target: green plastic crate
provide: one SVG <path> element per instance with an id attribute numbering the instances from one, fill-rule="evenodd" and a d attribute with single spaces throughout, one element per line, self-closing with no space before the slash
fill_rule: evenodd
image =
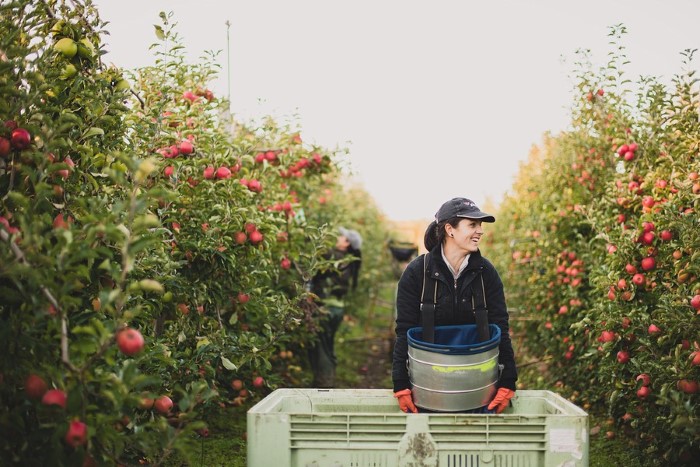
<path id="1" fill-rule="evenodd" d="M 360 467 L 418 466 L 463 467 L 515 466 L 522 467 L 559 466 L 563 467 L 588 466 L 588 413 L 551 391 L 519 390 L 512 401 L 514 405 L 499 415 L 430 413 L 406 414 L 401 412 L 391 390 L 377 389 L 278 389 L 251 408 L 247 414 L 247 460 L 250 467 L 302 466 L 307 467 L 345 466 Z"/>

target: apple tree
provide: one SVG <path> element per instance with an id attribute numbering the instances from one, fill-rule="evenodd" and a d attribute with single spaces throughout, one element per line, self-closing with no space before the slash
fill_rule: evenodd
<path id="1" fill-rule="evenodd" d="M 513 328 L 523 334 L 521 363 L 540 362 L 536 367 L 540 383 L 553 384 L 586 408 L 604 406 L 621 431 L 647 446 L 648 452 L 671 462 L 687 463 L 698 454 L 700 438 L 696 422 L 699 408 L 697 359 L 698 309 L 697 255 L 700 239 L 697 232 L 699 141 L 697 81 L 691 68 L 692 51 L 683 52 L 685 70 L 668 86 L 649 76 L 633 84 L 624 76 L 625 48 L 617 46 L 625 31 L 621 25 L 611 31 L 615 45 L 604 68 L 593 71 L 588 53 L 580 52 L 576 77 L 577 101 L 573 105 L 571 128 L 561 134 L 547 136 L 543 145 L 534 150 L 501 208 L 499 221 L 508 225 L 493 234 L 489 247 L 497 251 L 510 304 L 521 310 Z"/>

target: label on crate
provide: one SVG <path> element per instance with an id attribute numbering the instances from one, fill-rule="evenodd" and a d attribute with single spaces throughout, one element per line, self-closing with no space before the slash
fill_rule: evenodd
<path id="1" fill-rule="evenodd" d="M 549 443 L 549 452 L 558 452 L 575 453 L 581 451 L 581 447 L 577 441 L 576 436 L 576 430 L 572 428 L 560 428 L 554 429 L 554 428 L 550 430 Z"/>

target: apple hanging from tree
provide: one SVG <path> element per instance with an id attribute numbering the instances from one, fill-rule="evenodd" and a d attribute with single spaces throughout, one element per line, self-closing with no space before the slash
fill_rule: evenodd
<path id="1" fill-rule="evenodd" d="M 11 142 L 7 138 L 1 137 L 0 138 L 0 156 L 1 158 L 5 158 L 10 154 L 11 148 Z"/>
<path id="2" fill-rule="evenodd" d="M 637 397 L 643 400 L 647 398 L 651 393 L 651 391 L 648 386 L 641 386 L 637 391 Z"/>
<path id="3" fill-rule="evenodd" d="M 291 262 L 287 257 L 283 257 L 280 263 L 280 267 L 285 270 L 289 270 L 291 266 Z"/>
<path id="4" fill-rule="evenodd" d="M 256 245 L 263 241 L 263 234 L 256 230 L 252 232 L 251 231 L 249 238 L 251 243 L 255 245 Z"/>
<path id="5" fill-rule="evenodd" d="M 640 286 L 644 284 L 645 282 L 645 276 L 639 272 L 632 277 L 632 281 L 635 285 Z"/>
<path id="6" fill-rule="evenodd" d="M 219 179 L 226 179 L 230 178 L 232 174 L 229 168 L 224 166 L 222 166 L 217 169 L 216 174 L 216 178 Z"/>
<path id="7" fill-rule="evenodd" d="M 30 374 L 25 381 L 24 387 L 25 393 L 28 398 L 35 400 L 41 399 L 48 389 L 47 384 L 44 379 L 39 376 L 35 374 Z"/>
<path id="8" fill-rule="evenodd" d="M 119 350 L 124 354 L 128 356 L 132 356 L 137 354 L 143 350 L 145 343 L 143 336 L 138 330 L 131 328 L 127 328 L 118 332 L 116 339 Z"/>
<path id="9" fill-rule="evenodd" d="M 691 298 L 690 301 L 690 305 L 696 310 L 700 310 L 700 294 L 697 294 Z"/>
<path id="10" fill-rule="evenodd" d="M 87 433 L 88 435 L 87 425 L 83 422 L 79 420 L 74 420 L 70 422 L 70 423 L 64 439 L 69 446 L 76 448 L 83 445 L 87 443 Z"/>
<path id="11" fill-rule="evenodd" d="M 162 414 L 168 414 L 173 406 L 173 402 L 170 397 L 166 396 L 162 396 L 155 400 L 154 406 L 157 411 Z"/>
<path id="12" fill-rule="evenodd" d="M 31 136 L 28 130 L 21 128 L 17 128 L 12 131 L 11 136 L 11 143 L 14 148 L 19 150 L 23 150 L 29 147 L 31 143 Z"/>
<path id="13" fill-rule="evenodd" d="M 252 383 L 255 388 L 262 388 L 265 382 L 263 378 L 264 377 L 258 376 L 253 379 Z"/>
<path id="14" fill-rule="evenodd" d="M 641 381 L 642 386 L 649 386 L 649 385 L 651 381 L 650 377 L 648 374 L 644 373 L 645 374 L 640 374 L 636 377 L 635 381 Z"/>
<path id="15" fill-rule="evenodd" d="M 617 361 L 622 364 L 624 364 L 628 362 L 630 358 L 629 353 L 626 351 L 619 351 L 617 354 Z"/>
<path id="16" fill-rule="evenodd" d="M 234 234 L 234 239 L 236 243 L 240 245 L 244 244 L 247 240 L 247 236 L 244 232 L 240 231 L 239 231 Z"/>
<path id="17" fill-rule="evenodd" d="M 187 155 L 192 154 L 194 151 L 194 147 L 191 141 L 185 140 L 184 140 L 179 143 L 177 147 L 179 151 L 180 154 Z"/>
<path id="18" fill-rule="evenodd" d="M 243 389 L 243 384 L 242 380 L 238 379 L 234 379 L 231 383 L 231 387 L 236 391 L 239 391 Z"/>
<path id="19" fill-rule="evenodd" d="M 56 405 L 61 407 L 65 409 L 67 401 L 67 397 L 64 391 L 57 389 L 51 389 L 44 394 L 42 398 L 42 404 L 49 406 L 52 405 Z"/>

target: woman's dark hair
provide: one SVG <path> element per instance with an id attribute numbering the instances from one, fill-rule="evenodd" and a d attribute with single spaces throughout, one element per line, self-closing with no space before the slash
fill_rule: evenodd
<path id="1" fill-rule="evenodd" d="M 424 237 L 424 244 L 427 251 L 431 251 L 436 246 L 443 243 L 446 234 L 445 227 L 448 224 L 455 228 L 458 226 L 459 222 L 465 218 L 459 217 L 453 217 L 439 223 L 435 221 L 431 222 L 425 232 Z"/>

